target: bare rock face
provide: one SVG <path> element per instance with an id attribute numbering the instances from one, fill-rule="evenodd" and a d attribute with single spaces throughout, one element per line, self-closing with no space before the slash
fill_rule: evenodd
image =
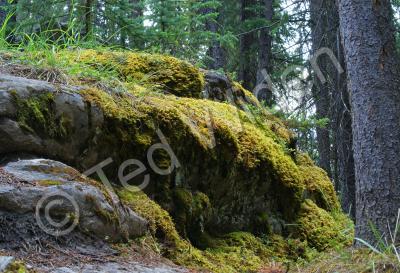
<path id="1" fill-rule="evenodd" d="M 0 168 L 0 211 L 23 217 L 30 215 L 36 219 L 36 224 L 45 232 L 57 236 L 67 235 L 76 229 L 82 232 L 106 241 L 117 242 L 145 235 L 147 228 L 147 222 L 130 209 L 122 205 L 117 197 L 100 184 L 83 176 L 73 168 L 56 161 L 40 159 L 10 161 Z"/>

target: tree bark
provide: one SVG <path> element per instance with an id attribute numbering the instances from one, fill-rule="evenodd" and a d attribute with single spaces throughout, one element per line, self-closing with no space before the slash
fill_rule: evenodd
<path id="1" fill-rule="evenodd" d="M 135 20 L 137 23 L 141 25 L 140 28 L 144 28 L 143 21 L 143 7 L 140 0 L 129 0 L 130 6 L 131 4 L 132 11 L 130 14 L 131 20 Z M 134 37 L 131 33 L 129 36 L 129 46 L 132 47 L 139 49 L 144 49 L 145 45 L 144 44 L 144 38 L 140 34 L 140 37 Z"/>
<path id="2" fill-rule="evenodd" d="M 314 55 L 320 48 L 328 46 L 327 35 L 328 24 L 327 23 L 327 10 L 325 5 L 325 1 L 317 0 L 311 0 L 310 3 L 312 36 L 312 50 Z M 316 108 L 316 115 L 317 119 L 330 118 L 330 98 L 331 94 L 327 83 L 322 83 L 318 77 L 314 76 L 314 85 L 312 89 L 314 99 Z M 326 128 L 317 128 L 317 139 L 319 158 L 319 166 L 327 172 L 330 177 L 332 177 L 331 164 L 331 150 L 330 129 L 329 123 Z M 327 64 L 329 60 L 326 55 L 321 55 L 318 59 L 318 66 L 325 75 L 328 75 Z"/>
<path id="3" fill-rule="evenodd" d="M 224 68 L 226 64 L 226 55 L 224 50 L 221 45 L 220 41 L 218 40 L 219 30 L 219 25 L 218 21 L 219 21 L 222 15 L 221 10 L 217 10 L 210 8 L 206 8 L 204 11 L 205 14 L 209 14 L 213 13 L 218 12 L 218 17 L 215 19 L 212 18 L 207 20 L 206 25 L 206 30 L 213 34 L 212 42 L 207 54 L 210 59 L 207 65 L 209 70 L 216 70 Z"/>
<path id="4" fill-rule="evenodd" d="M 331 133 L 333 170 L 332 177 L 334 180 L 336 189 L 339 193 L 343 210 L 351 216 L 355 221 L 355 187 L 354 166 L 352 134 L 351 108 L 350 103 L 346 75 L 345 73 L 340 73 L 330 62 L 327 68 L 331 82 L 328 83 L 331 94 L 331 123 Z M 341 43 L 339 24 L 339 17 L 337 4 L 332 0 L 326 3 L 326 13 L 328 17 L 327 24 L 326 34 L 328 42 L 328 46 L 334 53 L 343 69 L 346 70 L 346 65 L 344 59 L 343 47 Z"/>
<path id="5" fill-rule="evenodd" d="M 249 90 L 253 90 L 256 80 L 256 73 L 257 66 L 255 50 L 256 38 L 255 31 L 252 31 L 246 28 L 244 32 L 240 37 L 240 56 L 239 79 L 245 88 Z M 254 18 L 256 15 L 253 9 L 256 3 L 256 0 L 241 0 L 241 5 L 240 9 L 241 15 L 241 23 L 244 27 L 247 21 Z"/>
<path id="6" fill-rule="evenodd" d="M 4 23 L 6 19 L 7 15 L 7 10 L 8 4 L 7 0 L 0 0 L 0 25 L 1 27 Z"/>
<path id="7" fill-rule="evenodd" d="M 335 173 L 334 177 L 336 189 L 339 193 L 343 210 L 350 215 L 353 220 L 355 220 L 355 211 L 356 207 L 355 200 L 355 178 L 354 169 L 352 119 L 351 121 L 351 108 L 348 88 L 346 80 L 346 74 L 337 74 L 335 82 L 336 88 L 332 95 L 332 132 Z M 339 29 L 337 29 L 337 55 L 342 67 L 345 68 L 343 48 L 340 42 L 340 38 Z"/>
<path id="8" fill-rule="evenodd" d="M 266 75 L 272 75 L 272 42 L 271 27 L 266 27 L 261 29 L 259 39 L 258 67 L 257 76 L 257 84 L 261 84 L 263 86 L 267 86 L 266 82 Z M 262 0 L 262 12 L 261 17 L 267 21 L 267 25 L 272 23 L 274 13 L 273 6 L 273 0 Z M 259 100 L 266 102 L 267 105 L 272 106 L 273 102 L 273 92 L 268 88 L 264 87 L 260 89 L 257 95 Z"/>
<path id="9" fill-rule="evenodd" d="M 18 11 L 19 11 L 18 7 L 19 3 L 19 0 L 14 0 L 16 1 L 13 1 L 11 5 L 12 5 L 11 10 L 13 13 L 13 14 L 10 18 L 8 24 L 10 27 L 10 29 L 16 28 L 19 20 L 18 15 Z M 8 42 L 13 43 L 17 43 L 18 38 L 15 34 L 15 33 L 10 34 L 12 35 L 8 35 Z"/>
<path id="10" fill-rule="evenodd" d="M 93 34 L 94 15 L 93 8 L 95 0 L 86 0 L 84 8 L 85 22 L 85 30 L 84 28 L 85 34 L 85 38 L 87 39 L 91 39 Z"/>
<path id="11" fill-rule="evenodd" d="M 400 85 L 399 60 L 396 52 L 393 19 L 390 0 L 369 1 L 357 0 L 339 0 L 339 7 L 340 21 L 351 93 L 351 102 L 353 114 L 354 152 L 356 184 L 356 236 L 374 243 L 379 239 L 374 236 L 370 226 L 370 223 L 390 241 L 388 224 L 393 231 L 400 203 L 400 106 Z"/>

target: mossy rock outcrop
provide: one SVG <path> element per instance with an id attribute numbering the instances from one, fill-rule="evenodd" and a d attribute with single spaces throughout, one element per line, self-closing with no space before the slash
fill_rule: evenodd
<path id="1" fill-rule="evenodd" d="M 243 249 L 243 238 L 220 241 L 233 232 L 246 232 L 255 238 L 251 245 L 263 244 L 255 236 L 296 240 L 295 244 L 323 250 L 337 244 L 347 244 L 351 235 L 351 223 L 342 212 L 332 184 L 324 171 L 316 167 L 310 159 L 296 150 L 294 137 L 284 123 L 260 107 L 251 93 L 227 78 L 217 79 L 185 62 L 169 57 L 137 53 L 82 51 L 58 52 L 58 58 L 66 60 L 69 66 L 78 67 L 84 72 L 85 68 L 115 74 L 122 82 L 125 92 L 114 92 L 97 80 L 90 81 L 78 74 L 69 74 L 75 87 L 0 75 L 0 153 L 31 153 L 59 160 L 85 171 L 102 162 L 108 161 L 102 168 L 111 181 L 120 185 L 119 178 L 140 167 L 143 171 L 128 182 L 137 186 L 148 178 L 150 182 L 142 191 L 158 203 L 157 207 L 143 204 L 149 200 L 136 198 L 134 193 L 119 192 L 123 199 L 153 224 L 154 236 L 173 242 L 182 237 L 201 249 L 215 248 L 215 258 L 234 243 Z M 134 164 L 119 173 L 120 164 L 133 159 L 143 162 Z M 233 99 L 223 95 L 225 86 L 232 91 Z"/>

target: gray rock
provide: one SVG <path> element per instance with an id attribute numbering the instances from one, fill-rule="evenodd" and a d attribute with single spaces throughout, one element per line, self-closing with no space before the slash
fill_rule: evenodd
<path id="1" fill-rule="evenodd" d="M 4 272 L 14 261 L 15 260 L 14 257 L 8 256 L 0 256 L 0 272 Z"/>
<path id="2" fill-rule="evenodd" d="M 117 196 L 107 192 L 99 186 L 95 186 L 96 182 L 90 180 L 66 165 L 56 161 L 41 159 L 32 159 L 30 160 L 20 160 L 6 164 L 2 169 L 8 174 L 13 176 L 16 180 L 25 182 L 22 187 L 19 183 L 15 185 L 10 184 L 0 185 L 0 210 L 10 211 L 19 214 L 34 213 L 40 225 L 47 232 L 61 233 L 69 228 L 66 223 L 60 227 L 56 225 L 60 222 L 52 219 L 70 219 L 69 222 L 76 223 L 79 230 L 105 240 L 115 242 L 144 235 L 147 230 L 147 221 L 139 216 L 129 208 L 122 205 Z M 51 227 L 45 225 L 50 223 Z"/>
<path id="3" fill-rule="evenodd" d="M 80 157 L 81 153 L 81 147 L 88 141 L 90 124 L 89 113 L 83 98 L 76 92 L 80 89 L 76 87 L 53 85 L 47 82 L 0 74 L 0 153 L 6 153 L 22 151 L 28 153 L 40 154 L 50 157 L 56 157 L 61 159 L 65 162 L 71 162 Z M 31 132 L 23 129 L 17 121 L 17 111 L 12 93 L 13 91 L 21 101 L 38 98 L 39 96 L 47 94 L 53 94 L 54 100 L 55 118 L 64 121 L 68 135 L 68 141 L 48 137 Z"/>
<path id="4" fill-rule="evenodd" d="M 50 271 L 52 273 L 183 273 L 190 272 L 181 268 L 164 265 L 148 265 L 137 263 L 129 262 L 131 263 L 115 263 L 93 264 L 88 264 L 77 267 L 65 268 L 67 267 L 60 268 Z"/>
<path id="5" fill-rule="evenodd" d="M 76 273 L 76 271 L 74 271 L 71 269 L 64 267 L 60 268 L 58 268 L 54 270 L 51 271 L 51 273 Z"/>

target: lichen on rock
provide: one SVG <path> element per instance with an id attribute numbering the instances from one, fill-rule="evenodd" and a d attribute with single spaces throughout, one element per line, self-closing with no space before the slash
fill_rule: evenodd
<path id="1" fill-rule="evenodd" d="M 50 138 L 59 139 L 68 136 L 68 120 L 62 115 L 56 117 L 54 110 L 54 95 L 51 93 L 45 93 L 32 98 L 25 99 L 21 98 L 15 90 L 11 90 L 10 93 L 14 101 L 17 111 L 17 120 L 22 128 L 32 133 L 36 133 L 49 136 Z"/>

